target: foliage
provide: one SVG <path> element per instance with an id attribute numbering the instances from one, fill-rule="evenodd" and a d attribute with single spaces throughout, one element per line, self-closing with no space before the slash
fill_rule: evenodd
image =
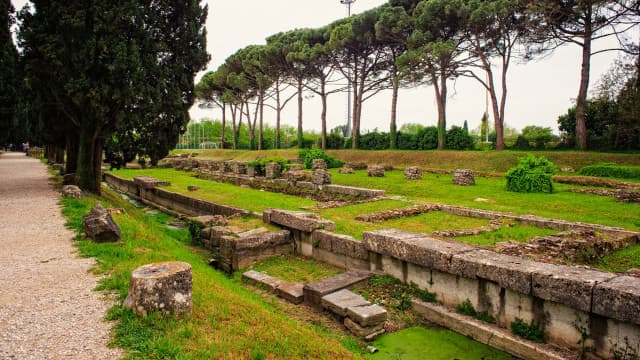
<path id="1" fill-rule="evenodd" d="M 555 135 L 552 133 L 552 129 L 549 127 L 545 127 L 530 125 L 523 128 L 521 137 L 528 141 L 530 144 L 534 144 L 534 148 L 540 149 L 544 148 L 546 143 L 547 143 L 554 139 Z M 518 142 L 516 142 L 516 146 L 518 146 Z M 520 150 L 525 150 L 524 148 Z"/>
<path id="2" fill-rule="evenodd" d="M 465 150 L 473 148 L 473 138 L 469 134 L 469 133 L 462 128 L 457 126 L 453 126 L 446 132 L 446 138 L 445 143 L 447 149 L 458 150 Z"/>
<path id="3" fill-rule="evenodd" d="M 384 150 L 390 148 L 390 137 L 389 133 L 383 132 L 378 132 L 377 130 L 364 134 L 360 135 L 358 148 L 362 149 L 371 150 Z"/>
<path id="4" fill-rule="evenodd" d="M 517 138 L 513 148 L 519 150 L 527 150 L 531 149 L 531 146 L 529 140 L 522 135 L 519 135 Z"/>
<path id="5" fill-rule="evenodd" d="M 259 159 L 249 162 L 248 161 L 248 166 L 253 166 L 257 169 L 259 174 L 265 174 L 266 164 L 271 163 L 275 163 L 279 164 L 282 170 L 286 169 L 289 165 L 287 161 L 281 157 L 269 157 L 265 158 Z"/>
<path id="6" fill-rule="evenodd" d="M 437 302 L 437 294 L 435 293 L 429 292 L 428 290 L 420 288 L 417 284 L 413 283 L 411 283 L 411 288 L 412 294 L 422 301 L 427 302 L 433 303 Z"/>
<path id="7" fill-rule="evenodd" d="M 339 160 L 319 149 L 312 149 L 310 150 L 301 150 L 299 153 L 299 157 L 303 162 L 306 169 L 311 169 L 313 160 L 318 159 L 322 159 L 326 161 L 327 168 L 338 168 L 343 166 L 345 163 Z"/>
<path id="8" fill-rule="evenodd" d="M 505 175 L 507 182 L 507 190 L 515 192 L 534 192 L 553 193 L 553 188 L 552 175 L 556 172 L 555 165 L 542 156 L 538 158 L 530 155 L 520 159 L 518 165 L 508 171 Z"/>
<path id="9" fill-rule="evenodd" d="M 11 31 L 11 27 L 14 23 L 13 12 L 14 10 L 10 0 L 0 0 L 0 70 L 0 106 L 0 145 L 9 142 L 18 142 L 22 139 L 15 138 L 17 128 L 14 121 L 14 117 L 16 110 L 16 101 L 18 97 L 19 87 L 19 75 L 18 53 L 14 43 Z"/>
<path id="10" fill-rule="evenodd" d="M 510 324 L 511 331 L 513 334 L 518 336 L 538 343 L 542 343 L 546 342 L 546 337 L 543 330 L 537 325 L 533 321 L 529 323 L 524 322 L 521 318 L 517 318 Z"/>
<path id="11" fill-rule="evenodd" d="M 613 163 L 602 163 L 598 164 L 586 166 L 580 169 L 579 173 L 580 175 L 602 177 L 622 178 L 629 179 L 640 179 L 640 166 L 620 166 Z"/>
<path id="12" fill-rule="evenodd" d="M 468 298 L 465 301 L 457 305 L 455 309 L 457 313 L 468 316 L 470 316 L 478 320 L 489 323 L 495 323 L 496 319 L 486 311 L 477 312 Z"/>

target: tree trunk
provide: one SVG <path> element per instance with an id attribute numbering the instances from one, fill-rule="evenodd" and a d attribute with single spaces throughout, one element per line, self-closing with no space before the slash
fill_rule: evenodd
<path id="1" fill-rule="evenodd" d="M 321 100 L 322 102 L 321 121 L 322 132 L 321 137 L 321 147 L 323 151 L 326 150 L 326 135 L 327 131 L 326 126 L 327 102 L 327 96 L 325 90 L 325 84 L 323 80 L 321 83 Z"/>
<path id="2" fill-rule="evenodd" d="M 364 70 L 367 64 L 363 64 L 363 66 L 360 72 L 360 79 L 358 79 L 358 92 L 354 91 L 357 95 L 354 100 L 354 117 L 352 133 L 354 139 L 355 149 L 359 148 L 359 140 L 360 132 L 361 120 L 363 97 L 365 82 L 366 75 Z"/>
<path id="3" fill-rule="evenodd" d="M 586 115 L 587 97 L 589 84 L 590 70 L 591 44 L 591 25 L 589 21 L 585 25 L 585 33 L 584 42 L 582 48 L 582 59 L 580 85 L 576 105 L 576 145 L 579 150 L 587 150 L 587 142 Z"/>
<path id="4" fill-rule="evenodd" d="M 303 102 L 303 98 L 302 94 L 303 88 L 303 79 L 298 77 L 297 89 L 298 111 L 298 127 L 297 131 L 298 143 L 298 148 L 302 149 L 303 141 L 303 128 L 302 124 L 303 120 L 302 106 Z"/>
<path id="5" fill-rule="evenodd" d="M 353 90 L 352 105 L 353 106 L 352 113 L 351 135 L 352 139 L 352 149 L 357 149 L 359 146 L 358 141 L 359 143 L 359 133 L 356 133 L 356 128 L 358 119 L 357 118 L 358 108 L 357 110 L 358 104 L 358 100 L 357 102 L 359 90 L 358 81 L 359 81 L 358 70 L 358 65 L 354 66 L 354 71 L 353 76 L 351 81 L 350 79 L 352 90 Z"/>
<path id="6" fill-rule="evenodd" d="M 260 97 L 259 100 L 259 122 L 258 143 L 258 150 L 263 150 L 263 133 L 264 127 L 263 123 L 264 111 L 264 91 L 261 91 Z"/>
<path id="7" fill-rule="evenodd" d="M 221 143 L 221 148 L 224 149 L 225 147 L 225 137 L 226 117 L 226 103 L 223 103 L 222 112 L 222 123 L 221 136 L 221 140 L 220 145 Z"/>
<path id="8" fill-rule="evenodd" d="M 394 76 L 392 83 L 392 99 L 391 108 L 390 131 L 390 149 L 397 149 L 397 107 L 398 97 L 399 81 L 397 77 L 398 76 Z"/>
<path id="9" fill-rule="evenodd" d="M 77 171 L 78 155 L 78 141 L 77 137 L 74 133 L 70 133 L 66 138 L 66 154 L 65 173 L 74 173 Z"/>
<path id="10" fill-rule="evenodd" d="M 97 130 L 83 129 L 80 131 L 79 144 L 77 173 L 78 181 L 78 185 L 81 189 L 98 194 L 100 194 L 102 151 L 102 147 L 104 143 L 104 139 L 99 139 Z"/>
<path id="11" fill-rule="evenodd" d="M 438 141 L 437 150 L 444 150 L 446 131 L 446 98 L 447 94 L 446 83 L 446 77 L 441 74 L 439 79 L 434 70 L 431 75 L 434 86 L 435 93 L 438 112 L 438 124 L 437 128 L 438 132 Z"/>
<path id="12" fill-rule="evenodd" d="M 275 147 L 276 149 L 280 149 L 281 145 L 280 128 L 281 120 L 281 112 L 280 95 L 279 80 L 277 80 L 276 83 L 276 130 Z"/>
<path id="13" fill-rule="evenodd" d="M 55 148 L 55 163 L 61 164 L 65 163 L 64 155 L 65 153 L 65 149 L 61 147 L 57 146 Z"/>

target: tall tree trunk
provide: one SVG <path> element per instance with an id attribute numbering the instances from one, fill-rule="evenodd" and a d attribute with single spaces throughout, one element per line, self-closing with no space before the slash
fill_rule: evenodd
<path id="1" fill-rule="evenodd" d="M 434 87 L 438 112 L 438 124 L 437 128 L 438 132 L 438 141 L 437 150 L 443 150 L 445 146 L 446 126 L 446 98 L 447 94 L 446 81 L 446 77 L 443 72 L 438 76 L 435 71 L 431 71 L 431 76 Z"/>
<path id="2" fill-rule="evenodd" d="M 321 80 L 321 99 L 322 103 L 321 120 L 321 125 L 322 129 L 321 136 L 321 147 L 323 151 L 326 150 L 326 137 L 327 129 L 326 125 L 327 103 L 327 95 L 325 91 L 325 84 L 324 80 Z"/>
<path id="3" fill-rule="evenodd" d="M 365 84 L 365 80 L 366 76 L 365 72 L 366 62 L 362 67 L 360 74 L 360 79 L 358 79 L 358 88 L 357 95 L 354 100 L 354 119 L 352 132 L 356 150 L 359 146 L 359 141 L 361 122 L 361 117 L 363 105 L 363 97 Z"/>
<path id="4" fill-rule="evenodd" d="M 221 148 L 224 149 L 225 147 L 225 137 L 226 117 L 226 103 L 223 103 L 222 110 L 222 123 L 221 136 L 221 140 L 220 145 L 221 143 Z"/>
<path id="5" fill-rule="evenodd" d="M 357 120 L 358 108 L 358 101 L 359 85 L 358 67 L 357 64 L 354 68 L 354 72 L 352 76 L 351 85 L 353 93 L 352 99 L 352 107 L 353 105 L 352 114 L 352 124 L 351 129 L 352 145 L 352 149 L 358 149 L 359 145 L 359 131 L 357 134 L 356 130 L 358 119 Z M 356 62 L 353 63 L 356 64 Z"/>
<path id="6" fill-rule="evenodd" d="M 74 132 L 70 132 L 66 138 L 66 154 L 65 173 L 74 173 L 77 171 L 78 155 L 78 140 L 77 136 Z"/>
<path id="7" fill-rule="evenodd" d="M 298 111 L 298 127 L 297 132 L 298 142 L 298 146 L 301 150 L 303 143 L 303 115 L 302 110 L 303 98 L 302 94 L 303 90 L 303 79 L 298 77 L 297 88 Z"/>
<path id="8" fill-rule="evenodd" d="M 77 171 L 78 181 L 78 186 L 84 190 L 98 194 L 100 193 L 102 154 L 102 148 L 105 140 L 98 137 L 98 130 L 86 129 L 81 129 L 79 140 L 78 163 Z"/>
<path id="9" fill-rule="evenodd" d="M 587 144 L 586 113 L 588 86 L 589 88 L 590 68 L 591 46 L 591 23 L 586 21 L 585 28 L 585 33 L 584 42 L 582 48 L 582 58 L 581 73 L 579 91 L 576 104 L 576 145 L 579 150 L 587 150 Z"/>
<path id="10" fill-rule="evenodd" d="M 396 74 L 392 80 L 392 97 L 391 108 L 390 131 L 390 149 L 397 149 L 397 107 L 398 97 L 399 81 Z"/>
<path id="11" fill-rule="evenodd" d="M 56 146 L 55 149 L 55 163 L 61 164 L 65 163 L 64 157 L 65 151 L 65 149 L 59 146 Z"/>
<path id="12" fill-rule="evenodd" d="M 259 122 L 258 143 L 258 150 L 263 150 L 263 133 L 264 127 L 263 123 L 264 111 L 264 91 L 261 91 L 260 97 L 259 100 Z"/>
<path id="13" fill-rule="evenodd" d="M 281 145 L 281 136 L 280 132 L 281 124 L 281 106 L 280 95 L 279 80 L 276 80 L 276 130 L 275 147 L 276 149 L 280 149 Z"/>

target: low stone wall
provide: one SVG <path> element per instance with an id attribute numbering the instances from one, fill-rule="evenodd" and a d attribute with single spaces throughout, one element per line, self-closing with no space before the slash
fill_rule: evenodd
<path id="1" fill-rule="evenodd" d="M 165 208 L 182 214 L 191 216 L 208 215 L 216 215 L 229 216 L 237 214 L 244 215 L 250 215 L 248 211 L 230 206 L 222 205 L 190 197 L 151 186 L 147 185 L 143 186 L 131 180 L 124 179 L 111 174 L 105 174 L 105 181 L 116 190 L 138 199 L 143 202 L 156 207 Z"/>

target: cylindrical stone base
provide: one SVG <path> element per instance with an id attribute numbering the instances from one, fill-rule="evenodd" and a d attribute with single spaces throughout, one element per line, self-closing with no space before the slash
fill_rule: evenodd
<path id="1" fill-rule="evenodd" d="M 124 304 L 140 316 L 146 316 L 152 312 L 158 312 L 171 313 L 178 317 L 191 316 L 192 306 L 192 278 L 191 265 L 184 262 L 163 262 L 144 265 L 134 270 L 131 275 L 129 292 Z"/>

